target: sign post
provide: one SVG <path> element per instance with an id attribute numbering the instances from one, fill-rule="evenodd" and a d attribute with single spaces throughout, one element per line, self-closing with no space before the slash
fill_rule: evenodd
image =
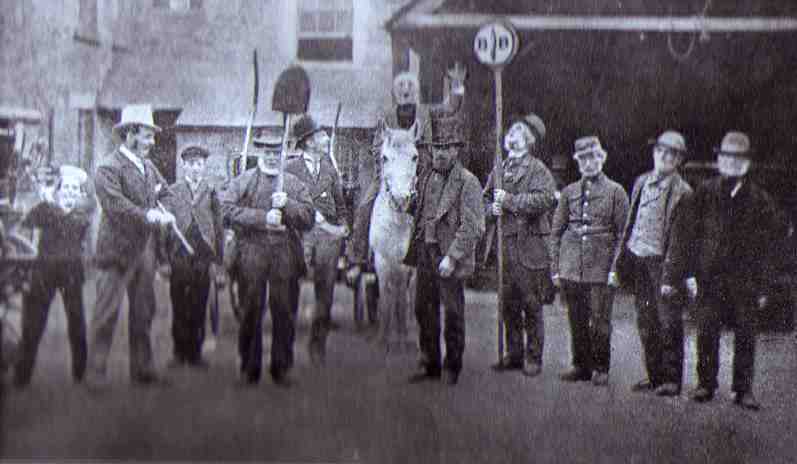
<path id="1" fill-rule="evenodd" d="M 519 41 L 516 30 L 510 23 L 502 21 L 495 21 L 484 24 L 480 27 L 474 39 L 474 51 L 478 60 L 493 70 L 495 83 L 495 157 L 493 171 L 493 188 L 502 189 L 503 172 L 502 165 L 503 161 L 501 140 L 503 131 L 502 124 L 503 113 L 502 92 L 502 69 L 510 63 L 517 53 Z M 497 322 L 498 362 L 502 363 L 504 352 L 503 273 L 504 275 L 503 254 L 502 217 L 496 216 L 496 251 L 498 280 L 497 297 Z"/>

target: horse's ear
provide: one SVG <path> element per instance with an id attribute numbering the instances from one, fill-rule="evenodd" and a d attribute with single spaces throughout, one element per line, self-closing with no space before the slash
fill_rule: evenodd
<path id="1" fill-rule="evenodd" d="M 383 140 L 389 137 L 390 133 L 388 126 L 384 118 L 380 117 L 377 122 L 376 129 L 376 133 L 380 135 L 380 139 Z"/>
<path id="2" fill-rule="evenodd" d="M 416 120 L 410 128 L 409 131 L 412 136 L 414 141 L 417 143 L 422 137 L 424 130 L 424 129 L 419 123 L 417 119 Z"/>

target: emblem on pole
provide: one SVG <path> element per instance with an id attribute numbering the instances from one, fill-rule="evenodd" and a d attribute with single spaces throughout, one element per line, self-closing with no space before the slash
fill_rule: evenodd
<path id="1" fill-rule="evenodd" d="M 515 56 L 518 50 L 519 39 L 516 30 L 510 23 L 502 21 L 496 21 L 487 23 L 480 27 L 474 39 L 474 51 L 478 60 L 483 64 L 492 67 L 502 67 L 510 63 Z"/>

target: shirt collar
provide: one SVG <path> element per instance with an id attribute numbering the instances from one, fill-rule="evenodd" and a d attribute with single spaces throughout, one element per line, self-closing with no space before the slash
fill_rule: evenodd
<path id="1" fill-rule="evenodd" d="M 119 151 L 135 165 L 143 174 L 144 172 L 144 164 L 142 159 L 137 155 L 130 150 L 124 145 L 120 145 Z"/>
<path id="2" fill-rule="evenodd" d="M 649 176 L 647 180 L 646 185 L 653 186 L 662 189 L 666 188 L 670 183 L 674 176 L 674 172 L 666 176 L 661 176 L 654 173 Z"/>

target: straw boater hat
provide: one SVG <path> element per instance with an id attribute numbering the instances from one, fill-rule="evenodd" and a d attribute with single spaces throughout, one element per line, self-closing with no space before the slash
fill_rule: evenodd
<path id="1" fill-rule="evenodd" d="M 657 145 L 665 147 L 678 152 L 681 156 L 685 156 L 687 153 L 687 149 L 684 136 L 679 132 L 672 130 L 666 130 L 656 139 L 651 139 L 649 142 L 650 145 Z"/>
<path id="2" fill-rule="evenodd" d="M 715 148 L 715 152 L 719 155 L 723 155 L 751 159 L 753 158 L 753 154 L 749 137 L 745 133 L 736 131 L 730 131 L 723 137 L 720 148 Z"/>
<path id="3" fill-rule="evenodd" d="M 282 138 L 280 134 L 273 131 L 267 131 L 265 130 L 260 132 L 260 134 L 252 139 L 252 142 L 255 147 L 263 148 L 269 151 L 281 151 L 282 147 Z"/>
<path id="4" fill-rule="evenodd" d="M 575 142 L 575 149 L 573 158 L 577 159 L 581 156 L 590 153 L 596 153 L 601 154 L 605 159 L 608 155 L 601 145 L 599 138 L 596 136 L 587 136 L 579 138 Z"/>
<path id="5" fill-rule="evenodd" d="M 61 179 L 72 178 L 76 178 L 81 185 L 85 184 L 88 180 L 88 175 L 86 171 L 78 167 L 71 165 L 66 164 L 60 166 L 58 172 Z"/>
<path id="6" fill-rule="evenodd" d="M 122 111 L 120 122 L 113 126 L 112 130 L 112 134 L 118 137 L 121 129 L 131 126 L 143 126 L 152 129 L 156 132 L 161 132 L 161 128 L 154 124 L 153 113 L 151 105 L 145 104 L 132 104 L 124 107 Z"/>

